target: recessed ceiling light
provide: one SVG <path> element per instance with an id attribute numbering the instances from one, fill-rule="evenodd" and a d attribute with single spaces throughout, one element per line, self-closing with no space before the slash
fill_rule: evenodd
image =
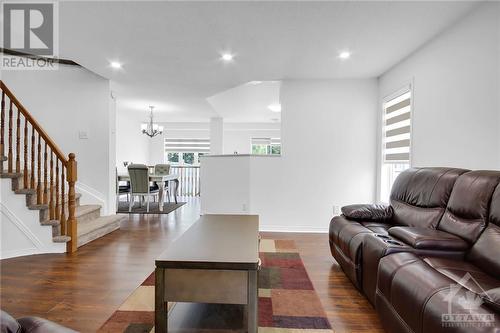
<path id="1" fill-rule="evenodd" d="M 258 85 L 262 83 L 262 81 L 251 81 L 247 83 L 250 85 Z"/>
<path id="2" fill-rule="evenodd" d="M 268 106 L 268 109 L 273 112 L 281 112 L 281 105 L 279 104 L 272 104 Z"/>
<path id="3" fill-rule="evenodd" d="M 233 54 L 228 53 L 224 53 L 223 55 L 222 53 L 221 59 L 224 61 L 228 62 L 233 60 L 234 56 Z"/>
<path id="4" fill-rule="evenodd" d="M 122 64 L 118 62 L 114 61 L 110 63 L 111 67 L 117 69 L 118 69 L 122 68 Z"/>
<path id="5" fill-rule="evenodd" d="M 344 59 L 349 59 L 351 56 L 351 52 L 347 51 L 343 51 L 339 53 L 338 57 L 341 59 L 346 60 Z"/>

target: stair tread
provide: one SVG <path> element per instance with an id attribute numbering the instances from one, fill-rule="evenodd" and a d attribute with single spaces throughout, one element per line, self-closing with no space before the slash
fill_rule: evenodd
<path id="1" fill-rule="evenodd" d="M 80 193 L 75 193 L 75 200 L 77 200 L 81 198 L 82 196 L 82 194 Z M 69 198 L 68 195 L 65 195 L 64 197 L 64 201 L 62 202 L 68 202 Z"/>
<path id="2" fill-rule="evenodd" d="M 22 173 L 18 173 L 12 172 L 10 173 L 6 171 L 0 173 L 0 178 L 10 178 L 14 179 L 15 178 L 19 178 L 23 176 L 23 174 Z"/>
<path id="3" fill-rule="evenodd" d="M 95 230 L 97 230 L 110 224 L 117 223 L 115 222 L 120 221 L 126 219 L 127 217 L 123 215 L 109 215 L 107 216 L 102 216 L 90 221 L 84 223 L 80 225 L 78 225 L 78 235 L 84 235 Z"/>
<path id="4" fill-rule="evenodd" d="M 37 205 L 32 205 L 28 206 L 28 209 L 33 210 L 40 210 L 47 209 L 49 208 L 47 204 L 35 204 Z"/>
<path id="5" fill-rule="evenodd" d="M 101 205 L 81 205 L 76 207 L 75 215 L 77 218 L 84 215 L 101 209 Z"/>
<path id="6" fill-rule="evenodd" d="M 61 243 L 65 243 L 71 240 L 71 237 L 69 236 L 53 236 L 52 240 L 54 241 L 52 242 Z"/>
<path id="7" fill-rule="evenodd" d="M 45 225 L 56 226 L 60 224 L 60 220 L 53 219 L 55 220 L 50 220 L 40 221 L 41 225 Z"/>
<path id="8" fill-rule="evenodd" d="M 13 191 L 17 194 L 36 194 L 36 189 L 33 189 L 29 188 L 27 189 L 20 189 Z"/>
<path id="9" fill-rule="evenodd" d="M 17 194 L 35 194 L 37 193 L 36 189 L 33 189 L 29 188 L 27 189 L 19 189 L 14 191 L 16 195 Z M 82 194 L 80 193 L 75 193 L 75 200 L 81 198 Z M 65 199 L 64 202 L 66 202 L 68 197 L 66 194 L 64 198 Z"/>

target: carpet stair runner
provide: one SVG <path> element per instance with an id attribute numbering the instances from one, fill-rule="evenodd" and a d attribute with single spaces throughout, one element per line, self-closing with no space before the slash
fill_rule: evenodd
<path id="1" fill-rule="evenodd" d="M 81 194 L 76 192 L 76 210 L 75 214 L 78 225 L 77 229 L 78 233 L 78 247 L 82 246 L 111 232 L 119 229 L 121 221 L 127 216 L 117 215 L 101 216 L 101 205 L 80 205 Z M 25 195 L 27 209 L 39 211 L 40 224 L 48 227 L 52 227 L 52 242 L 65 243 L 71 239 L 69 236 L 61 235 L 61 231 L 60 220 L 52 219 L 49 218 L 49 207 L 45 204 L 37 204 L 37 197 L 36 190 L 32 189 L 24 189 L 23 173 L 9 173 L 5 170 L 0 169 L 0 178 L 4 178 L 11 179 L 11 188 L 16 195 Z M 59 198 L 59 202 L 68 202 L 68 194 Z M 1 159 L 2 163 L 8 160 L 4 155 Z M 68 216 L 67 207 L 66 209 L 66 216 Z"/>

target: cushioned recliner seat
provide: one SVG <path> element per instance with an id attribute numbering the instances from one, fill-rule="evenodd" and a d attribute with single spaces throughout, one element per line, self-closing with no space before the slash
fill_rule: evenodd
<path id="1" fill-rule="evenodd" d="M 464 190 L 452 195 L 448 208 L 439 227 L 460 236 L 465 240 L 474 243 L 463 259 L 455 259 L 425 256 L 420 256 L 415 253 L 399 253 L 387 255 L 381 259 L 378 268 L 376 299 L 376 309 L 387 332 L 465 332 L 500 332 L 500 185 L 492 193 L 488 193 L 489 183 L 481 183 L 483 176 L 495 176 L 495 173 L 471 172 L 466 179 L 471 182 L 469 189 L 476 185 L 483 186 L 484 190 L 474 195 L 474 191 Z M 456 186 L 460 186 L 462 181 L 458 180 Z M 478 175 L 475 179 L 470 175 Z"/>
<path id="2" fill-rule="evenodd" d="M 457 178 L 467 170 L 451 168 L 412 168 L 401 173 L 396 180 L 391 193 L 390 206 L 372 205 L 355 205 L 343 207 L 342 211 L 343 215 L 334 217 L 330 223 L 329 235 L 330 247 L 333 256 L 356 287 L 362 290 L 362 245 L 366 235 L 377 234 L 387 235 L 389 228 L 396 226 L 402 226 L 426 228 L 436 228 L 446 208 L 450 194 Z"/>
<path id="3" fill-rule="evenodd" d="M 427 228 L 398 226 L 388 229 L 389 237 L 397 243 L 391 244 L 378 237 L 368 236 L 364 239 L 362 265 L 363 275 L 362 279 L 363 291 L 373 305 L 375 299 L 375 292 L 377 280 L 377 271 L 379 262 L 382 257 L 389 254 L 399 252 L 412 252 L 422 256 L 434 256 L 453 259 L 462 259 L 484 229 L 489 219 L 489 209 L 495 189 L 500 181 L 500 172 L 494 171 L 470 171 L 459 176 L 455 183 L 445 212 L 435 230 L 432 225 Z"/>

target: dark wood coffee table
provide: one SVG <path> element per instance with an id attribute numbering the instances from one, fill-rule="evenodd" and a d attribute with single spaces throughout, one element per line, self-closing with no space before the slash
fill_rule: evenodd
<path id="1" fill-rule="evenodd" d="M 168 331 L 167 302 L 186 302 L 228 304 L 246 304 L 246 319 L 249 332 L 257 332 L 258 314 L 258 297 L 257 274 L 260 264 L 259 255 L 258 216 L 244 215 L 204 215 L 179 238 L 172 243 L 162 255 L 156 260 L 155 281 L 155 333 L 163 333 Z"/>

